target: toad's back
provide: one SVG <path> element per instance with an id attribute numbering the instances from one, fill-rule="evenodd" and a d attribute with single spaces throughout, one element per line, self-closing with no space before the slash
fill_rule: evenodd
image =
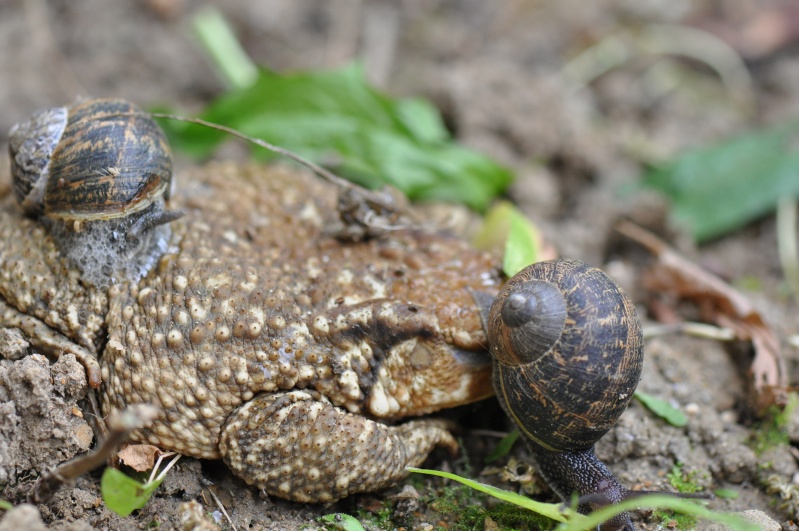
<path id="1" fill-rule="evenodd" d="M 435 233 L 399 231 L 360 243 L 343 243 L 329 233 L 336 216 L 336 188 L 313 177 L 284 170 L 222 165 L 206 167 L 181 188 L 181 206 L 188 214 L 173 224 L 172 247 L 148 276 L 137 285 L 117 285 L 109 291 L 108 341 L 103 358 L 103 406 L 106 413 L 132 403 L 151 402 L 161 407 L 160 417 L 137 439 L 198 457 L 219 458 L 220 431 L 233 410 L 256 396 L 303 389 L 313 400 L 331 404 L 361 417 L 397 419 L 468 402 L 490 394 L 489 367 L 482 351 L 486 342 L 478 312 L 468 290 L 493 290 L 500 284 L 493 260 L 456 239 Z"/>

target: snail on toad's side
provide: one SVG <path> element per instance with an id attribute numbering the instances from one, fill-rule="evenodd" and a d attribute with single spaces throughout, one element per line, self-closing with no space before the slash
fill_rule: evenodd
<path id="1" fill-rule="evenodd" d="M 78 102 L 69 106 L 44 109 L 11 129 L 9 142 L 14 194 L 27 215 L 40 218 L 49 228 L 61 251 L 82 270 L 86 281 L 103 288 L 120 279 L 137 279 L 146 273 L 165 249 L 170 232 L 167 223 L 179 217 L 181 213 L 166 210 L 172 178 L 171 148 L 159 126 L 136 106 L 123 100 L 93 99 Z"/>
<path id="2" fill-rule="evenodd" d="M 600 270 L 575 260 L 558 259 L 534 264 L 524 269 L 508 281 L 493 302 L 480 293 L 475 297 L 482 310 L 490 351 L 494 359 L 494 386 L 502 408 L 518 427 L 530 447 L 540 474 L 560 498 L 568 504 L 576 493 L 581 513 L 647 493 L 626 489 L 595 455 L 594 444 L 611 429 L 631 400 L 641 375 L 643 356 L 642 330 L 632 302 L 622 290 Z M 602 529 L 632 531 L 634 527 L 628 513 L 623 513 L 602 525 Z"/>

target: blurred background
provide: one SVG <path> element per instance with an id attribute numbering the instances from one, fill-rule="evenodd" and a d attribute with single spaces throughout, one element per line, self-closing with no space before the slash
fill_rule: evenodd
<path id="1" fill-rule="evenodd" d="M 131 99 L 147 109 L 159 105 L 184 113 L 197 113 L 230 88 L 196 34 L 195 17 L 212 6 L 220 11 L 253 63 L 279 73 L 338 68 L 357 60 L 363 65 L 369 82 L 393 96 L 425 97 L 437 105 L 449 130 L 458 141 L 498 160 L 519 175 L 509 193 L 525 212 L 544 227 L 562 253 L 599 262 L 605 257 L 608 229 L 622 207 L 653 218 L 665 215 L 660 200 L 645 196 L 618 198 L 624 184 L 638 183 L 647 166 L 669 160 L 688 148 L 707 145 L 739 133 L 799 116 L 799 6 L 788 0 L 734 2 L 663 0 L 540 1 L 532 0 L 472 1 L 293 0 L 202 2 L 187 0 L 72 1 L 0 0 L 0 142 L 5 142 L 9 127 L 39 107 L 65 104 L 79 97 L 116 96 Z M 760 263 L 729 274 L 751 274 Z M 753 217 L 761 217 L 769 211 L 763 206 Z"/>

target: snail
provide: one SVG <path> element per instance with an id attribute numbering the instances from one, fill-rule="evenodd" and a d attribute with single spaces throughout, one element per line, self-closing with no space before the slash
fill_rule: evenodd
<path id="1" fill-rule="evenodd" d="M 489 340 L 489 349 L 494 359 L 493 384 L 502 408 L 518 427 L 531 450 L 539 473 L 566 504 L 576 493 L 580 512 L 584 513 L 645 493 L 626 489 L 595 455 L 594 444 L 611 429 L 630 402 L 641 375 L 643 356 L 643 342 L 641 326 L 632 303 L 625 293 L 600 270 L 575 260 L 559 259 L 530 265 L 508 281 L 493 302 L 484 294 L 475 294 Z M 602 525 L 602 529 L 634 530 L 629 513 L 623 513 Z"/>
<path id="2" fill-rule="evenodd" d="M 9 133 L 9 148 L 14 195 L 25 213 L 44 222 L 62 254 L 82 271 L 85 282 L 101 287 L 123 280 L 136 280 L 145 274 L 165 250 L 170 232 L 167 224 L 180 216 L 180 212 L 166 210 L 172 179 L 171 151 L 161 128 L 136 106 L 124 100 L 112 99 L 89 99 L 64 107 L 49 108 L 38 111 L 27 120 L 12 127 Z"/>

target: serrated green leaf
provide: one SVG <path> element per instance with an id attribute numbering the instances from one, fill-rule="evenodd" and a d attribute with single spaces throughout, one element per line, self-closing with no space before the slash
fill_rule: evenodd
<path id="1" fill-rule="evenodd" d="M 360 522 L 353 516 L 343 513 L 335 513 L 326 515 L 320 517 L 320 520 L 332 524 L 343 531 L 364 531 L 364 528 Z"/>
<path id="2" fill-rule="evenodd" d="M 636 391 L 634 396 L 646 407 L 651 411 L 665 420 L 670 424 L 676 427 L 682 427 L 688 424 L 688 419 L 682 411 L 676 408 L 666 401 L 644 392 L 640 391 Z"/>
<path id="3" fill-rule="evenodd" d="M 422 100 L 393 100 L 367 85 L 360 65 L 351 65 L 338 70 L 281 75 L 262 70 L 256 82 L 249 88 L 232 92 L 212 103 L 199 117 L 205 120 L 229 126 L 246 134 L 280 146 L 318 163 L 325 164 L 344 176 L 371 188 L 390 184 L 406 193 L 411 199 L 461 202 L 477 210 L 484 210 L 492 199 L 506 188 L 512 178 L 510 171 L 488 158 L 452 142 L 436 109 Z M 206 157 L 227 137 L 224 133 L 197 125 L 176 124 L 162 119 L 162 124 L 174 147 L 196 157 Z M 253 153 L 258 157 L 271 158 L 275 155 L 259 149 Z"/>
<path id="4" fill-rule="evenodd" d="M 520 433 L 518 430 L 513 430 L 500 440 L 491 453 L 486 458 L 486 462 L 490 463 L 508 454 L 517 440 L 519 439 Z"/>
<path id="5" fill-rule="evenodd" d="M 660 191 L 670 199 L 673 217 L 688 229 L 699 242 L 720 236 L 772 211 L 780 199 L 788 197 L 799 197 L 799 122 L 793 122 L 740 135 L 716 145 L 694 149 L 659 167 L 649 171 L 644 178 L 643 185 Z"/>
<path id="6" fill-rule="evenodd" d="M 118 469 L 107 467 L 104 472 L 101 479 L 101 492 L 103 500 L 107 507 L 121 517 L 127 516 L 135 510 L 144 506 L 164 479 L 144 484 L 126 475 Z"/>

